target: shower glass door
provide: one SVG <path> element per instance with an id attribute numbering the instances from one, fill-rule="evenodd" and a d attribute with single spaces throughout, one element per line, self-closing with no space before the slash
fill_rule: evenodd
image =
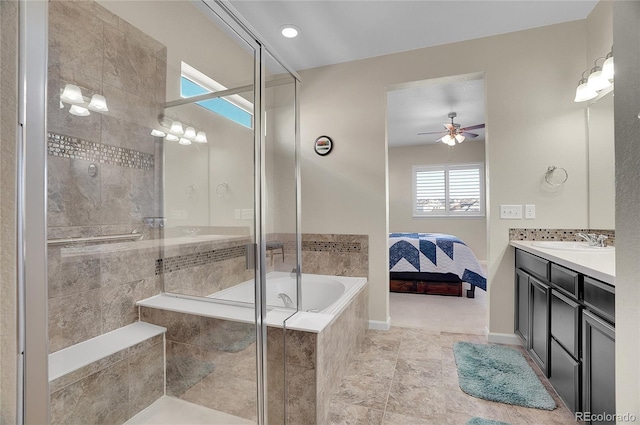
<path id="1" fill-rule="evenodd" d="M 49 1 L 49 42 L 47 144 L 49 368 L 51 423 L 153 423 L 158 417 L 178 423 L 201 421 L 204 414 L 206 423 L 266 423 L 266 306 L 263 282 L 269 267 L 286 271 L 287 276 L 297 269 L 295 210 L 295 179 L 295 132 L 284 137 L 271 133 L 288 148 L 265 149 L 265 128 L 262 71 L 266 69 L 261 46 L 228 15 L 223 4 L 179 1 L 83 1 Z M 288 163 L 289 174 L 280 176 L 264 170 L 264 163 L 275 154 Z M 286 295 L 291 301 L 279 323 L 296 311 L 298 297 L 295 289 Z M 279 111 L 274 102 L 273 130 L 291 128 L 291 114 L 281 127 Z M 263 197 L 271 196 L 278 213 L 266 214 Z"/>

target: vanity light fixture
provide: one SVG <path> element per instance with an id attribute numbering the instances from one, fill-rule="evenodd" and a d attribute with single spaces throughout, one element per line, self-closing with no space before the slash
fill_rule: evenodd
<path id="1" fill-rule="evenodd" d="M 97 112 L 107 112 L 109 111 L 105 97 L 100 94 L 93 94 L 91 99 L 84 97 L 81 90 L 77 85 L 71 84 L 66 84 L 60 95 L 60 108 L 64 107 L 63 102 L 72 105 L 69 111 L 72 114 L 78 116 L 86 116 L 90 115 L 89 110 Z"/>
<path id="2" fill-rule="evenodd" d="M 193 142 L 202 143 L 207 143 L 206 133 L 203 131 L 198 131 L 194 126 L 190 125 L 183 126 L 182 122 L 160 114 L 159 119 L 160 128 L 151 129 L 151 135 L 155 137 L 164 137 L 167 142 L 178 142 L 182 145 L 189 145 Z"/>
<path id="3" fill-rule="evenodd" d="M 283 36 L 287 38 L 293 38 L 297 37 L 300 31 L 296 26 L 289 24 L 287 24 L 280 27 L 280 31 Z"/>
<path id="4" fill-rule="evenodd" d="M 602 66 L 602 76 L 611 82 L 613 82 L 614 76 L 614 65 L 613 52 L 613 48 L 612 46 L 612 50 L 606 55 L 605 60 Z"/>
<path id="5" fill-rule="evenodd" d="M 589 100 L 594 98 L 597 96 L 597 92 L 588 87 L 587 79 L 584 75 L 587 71 L 585 70 L 582 75 L 582 77 L 576 89 L 576 94 L 573 102 L 581 102 Z"/>
<path id="6" fill-rule="evenodd" d="M 71 114 L 77 116 L 86 116 L 90 115 L 90 113 L 88 109 L 84 107 L 77 105 L 71 105 L 69 112 Z"/>
<path id="7" fill-rule="evenodd" d="M 598 94 L 598 92 L 611 86 L 614 79 L 614 70 L 613 47 L 606 57 L 601 57 L 595 60 L 593 68 L 584 71 L 576 89 L 576 94 L 573 102 L 583 102 L 595 98 Z M 598 65 L 598 61 L 604 60 L 602 65 Z M 585 78 L 585 73 L 589 74 L 587 78 Z"/>

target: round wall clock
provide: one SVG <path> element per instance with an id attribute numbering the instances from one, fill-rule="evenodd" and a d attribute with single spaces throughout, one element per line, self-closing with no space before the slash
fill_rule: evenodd
<path id="1" fill-rule="evenodd" d="M 323 135 L 319 137 L 315 140 L 315 144 L 314 149 L 317 154 L 323 156 L 328 155 L 331 151 L 333 147 L 333 143 L 331 138 Z"/>

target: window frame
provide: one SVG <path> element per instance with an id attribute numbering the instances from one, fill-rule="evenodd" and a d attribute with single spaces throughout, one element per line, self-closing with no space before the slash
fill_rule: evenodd
<path id="1" fill-rule="evenodd" d="M 413 218 L 485 218 L 485 208 L 486 198 L 484 176 L 484 162 L 472 162 L 470 163 L 442 164 L 420 165 L 414 165 L 412 168 L 412 214 Z M 451 170 L 465 170 L 468 169 L 479 170 L 479 179 L 480 207 L 480 211 L 449 211 L 450 199 L 449 174 Z M 430 212 L 418 211 L 417 186 L 417 173 L 425 171 L 444 171 L 445 206 L 443 210 L 439 210 L 436 212 Z"/>
<path id="2" fill-rule="evenodd" d="M 183 95 L 183 84 L 182 80 L 184 79 L 208 92 L 214 92 L 227 90 L 227 88 L 190 65 L 181 60 L 181 70 L 179 86 L 181 99 L 191 97 Z M 208 101 L 196 102 L 197 105 L 246 128 L 253 129 L 254 123 L 254 111 L 253 104 L 237 94 L 216 98 L 225 102 L 230 106 L 249 115 L 249 125 L 225 113 L 202 104 Z"/>

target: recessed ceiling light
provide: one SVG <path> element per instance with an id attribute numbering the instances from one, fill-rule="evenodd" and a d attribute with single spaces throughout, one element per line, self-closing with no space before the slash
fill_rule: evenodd
<path id="1" fill-rule="evenodd" d="M 296 26 L 287 24 L 287 25 L 280 27 L 281 34 L 285 37 L 289 38 L 293 38 L 297 36 L 299 34 L 299 30 Z"/>

